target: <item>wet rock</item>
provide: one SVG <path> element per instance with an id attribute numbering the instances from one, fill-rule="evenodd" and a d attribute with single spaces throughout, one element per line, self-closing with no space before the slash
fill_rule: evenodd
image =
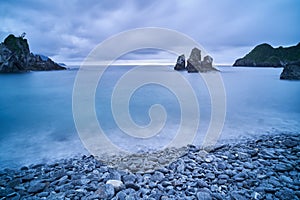
<path id="1" fill-rule="evenodd" d="M 127 174 L 129 175 L 124 175 L 122 178 L 123 182 L 127 183 L 132 182 L 132 183 L 136 181 L 136 176 L 133 174 Z"/>
<path id="2" fill-rule="evenodd" d="M 29 193 L 35 193 L 42 192 L 46 186 L 46 184 L 39 181 L 35 181 L 31 182 L 29 187 L 28 190 Z"/>
<path id="3" fill-rule="evenodd" d="M 176 66 L 175 64 L 174 70 L 185 70 L 186 69 L 185 66 L 185 57 L 183 53 L 182 55 L 180 55 L 177 59 Z"/>
<path id="4" fill-rule="evenodd" d="M 37 195 L 37 196 L 42 198 L 43 197 L 48 197 L 49 196 L 49 192 L 42 192 Z"/>
<path id="5" fill-rule="evenodd" d="M 125 187 L 122 181 L 118 180 L 109 180 L 105 183 L 107 184 L 111 184 L 114 188 L 116 192 L 121 191 L 119 190 L 125 189 Z"/>
<path id="6" fill-rule="evenodd" d="M 283 188 L 285 189 L 282 189 L 279 191 L 275 193 L 275 196 L 279 198 L 280 199 L 286 200 L 290 200 L 295 198 L 295 192 L 292 190 L 287 188 Z"/>
<path id="7" fill-rule="evenodd" d="M 240 194 L 236 192 L 233 192 L 230 194 L 232 199 L 235 200 L 247 200 L 247 198 L 246 198 Z"/>
<path id="8" fill-rule="evenodd" d="M 154 171 L 156 172 L 151 176 L 151 180 L 155 182 L 159 182 L 163 180 L 165 176 L 164 175 L 164 174 L 158 171 Z"/>
<path id="9" fill-rule="evenodd" d="M 203 192 L 198 192 L 197 195 L 197 199 L 200 200 L 212 200 L 212 198 L 210 194 L 211 193 Z"/>
<path id="10" fill-rule="evenodd" d="M 274 171 L 282 172 L 289 171 L 293 169 L 293 166 L 289 164 L 285 164 L 279 163 L 281 164 L 276 164 L 274 168 L 276 170 Z"/>
<path id="11" fill-rule="evenodd" d="M 105 185 L 101 185 L 98 190 L 96 190 L 95 194 L 96 194 L 98 198 L 103 199 L 108 199 L 112 198 L 115 194 L 114 188 L 113 185 L 109 184 L 103 184 Z"/>
<path id="12" fill-rule="evenodd" d="M 289 63 L 288 65 L 284 66 L 284 68 L 280 76 L 280 79 L 291 80 L 300 80 L 300 61 L 296 61 L 298 62 Z"/>

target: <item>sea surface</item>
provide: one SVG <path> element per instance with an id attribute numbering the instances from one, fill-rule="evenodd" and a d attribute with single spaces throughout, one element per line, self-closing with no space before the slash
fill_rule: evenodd
<path id="1" fill-rule="evenodd" d="M 36 72 L 17 74 L 0 74 L 0 168 L 10 167 L 11 168 L 84 154 L 88 153 L 79 137 L 73 117 L 72 102 L 74 85 L 78 69 L 62 71 Z M 279 80 L 279 76 L 282 70 L 281 68 L 219 67 L 226 94 L 226 113 L 224 125 L 218 142 L 233 142 L 250 137 L 256 137 L 263 134 L 270 134 L 289 133 L 300 134 L 300 81 L 293 81 Z M 167 115 L 166 122 L 157 135 L 140 143 L 134 139 L 118 137 L 124 133 L 119 128 L 113 116 L 111 100 L 115 87 L 123 76 L 130 72 L 136 66 L 113 66 L 106 69 L 96 88 L 95 95 L 95 111 L 99 125 L 115 145 L 128 149 L 143 148 L 143 145 L 159 147 L 161 143 L 167 143 L 175 137 L 182 117 L 180 107 L 181 103 L 188 102 L 188 99 L 179 99 L 171 90 L 156 83 L 150 83 L 138 88 L 131 95 L 128 109 L 133 122 L 142 127 L 146 127 L 150 123 L 149 110 L 153 105 L 160 104 Z M 209 91 L 201 75 L 173 71 L 172 66 L 144 68 L 139 78 L 142 79 L 155 71 L 160 70 L 159 76 L 163 80 L 167 80 L 172 73 L 177 73 L 190 83 L 198 100 L 199 122 L 197 131 L 194 140 L 194 144 L 200 145 L 208 129 L 211 118 L 212 101 Z M 176 79 L 170 79 L 173 85 L 177 84 Z M 179 90 L 185 90 L 183 86 L 178 84 Z"/>

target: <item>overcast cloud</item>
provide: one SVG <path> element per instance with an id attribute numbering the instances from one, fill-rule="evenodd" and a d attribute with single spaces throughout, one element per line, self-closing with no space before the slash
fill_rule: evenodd
<path id="1" fill-rule="evenodd" d="M 1 42 L 10 32 L 18 36 L 23 32 L 27 33 L 26 37 L 30 44 L 31 51 L 49 56 L 58 62 L 81 62 L 95 46 L 107 38 L 122 31 L 134 28 L 151 27 L 159 27 L 173 29 L 191 37 L 204 47 L 208 53 L 212 55 L 217 63 L 227 63 L 232 64 L 236 58 L 241 57 L 256 45 L 265 42 L 275 46 L 285 46 L 294 45 L 300 42 L 300 28 L 299 24 L 300 14 L 300 0 L 254 0 L 250 1 L 238 0 L 177 0 L 156 0 L 152 1 L 126 0 L 122 1 L 102 0 L 88 0 L 82 1 L 70 0 L 66 1 L 60 0 L 43 1 L 33 0 L 12 0 L 8 1 L 0 0 L 0 36 Z"/>

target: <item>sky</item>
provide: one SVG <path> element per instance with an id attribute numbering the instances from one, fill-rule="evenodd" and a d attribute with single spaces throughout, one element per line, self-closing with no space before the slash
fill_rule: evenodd
<path id="1" fill-rule="evenodd" d="M 294 0 L 217 0 L 154 0 L 150 1 L 136 0 L 70 0 L 66 1 L 60 0 L 0 0 L 0 40 L 3 41 L 6 36 L 10 34 L 21 35 L 24 31 L 29 43 L 31 52 L 48 56 L 57 62 L 63 62 L 67 64 L 80 64 L 93 48 L 111 36 L 130 29 L 148 27 L 156 27 L 172 29 L 189 36 L 203 46 L 208 53 L 214 58 L 214 62 L 220 64 L 233 64 L 236 59 L 242 57 L 257 45 L 261 43 L 268 43 L 275 47 L 295 45 L 300 42 L 300 0 Z M 165 52 L 159 51 L 153 54 L 153 50 L 140 53 L 136 52 L 131 58 L 140 59 L 160 59 L 170 56 Z"/>

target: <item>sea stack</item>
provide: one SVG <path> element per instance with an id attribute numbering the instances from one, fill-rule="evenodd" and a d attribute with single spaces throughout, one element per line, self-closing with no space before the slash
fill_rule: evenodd
<path id="1" fill-rule="evenodd" d="M 174 68 L 176 70 L 185 70 L 185 69 L 190 73 L 194 73 L 199 72 L 203 73 L 204 72 L 215 71 L 219 71 L 213 67 L 213 58 L 210 56 L 209 55 L 205 56 L 203 61 L 201 61 L 201 50 L 195 47 L 196 48 L 193 48 L 189 57 L 187 61 L 187 63 L 186 67 L 184 67 L 185 63 L 184 55 L 180 55 L 177 60 L 176 64 Z"/>
<path id="2" fill-rule="evenodd" d="M 185 58 L 184 54 L 183 54 L 179 56 L 177 60 L 176 65 L 175 64 L 174 70 L 179 70 L 179 71 L 187 69 L 185 67 Z"/>
<path id="3" fill-rule="evenodd" d="M 187 67 L 186 67 L 188 72 L 190 73 L 193 72 L 198 72 L 200 71 L 201 63 L 201 51 L 197 48 L 193 48 L 190 55 L 189 59 L 187 61 Z"/>

